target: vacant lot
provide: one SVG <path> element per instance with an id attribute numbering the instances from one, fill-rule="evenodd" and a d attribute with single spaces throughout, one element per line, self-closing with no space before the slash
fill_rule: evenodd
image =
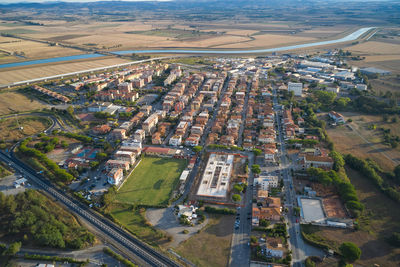
<path id="1" fill-rule="evenodd" d="M 130 61 L 119 58 L 107 57 L 109 58 L 91 59 L 86 61 L 82 61 L 71 63 L 60 63 L 56 64 L 40 65 L 10 69 L 4 70 L 0 70 L 0 84 L 9 84 L 15 82 L 38 78 L 67 73 L 86 70 L 99 67 L 103 67 L 118 64 L 129 62 Z"/>
<path id="2" fill-rule="evenodd" d="M 145 208 L 135 208 L 131 205 L 125 204 L 111 204 L 107 209 L 109 210 L 111 215 L 116 221 L 122 225 L 132 233 L 142 240 L 152 245 L 160 245 L 169 242 L 166 236 L 162 231 L 158 230 L 153 227 L 146 221 L 145 216 Z"/>
<path id="3" fill-rule="evenodd" d="M 42 132 L 50 126 L 50 121 L 45 118 L 39 117 L 35 117 L 14 117 L 0 120 L 0 140 L 8 141 L 9 140 L 17 140 L 27 136 L 30 136 Z"/>
<path id="4" fill-rule="evenodd" d="M 395 166 L 400 163 L 400 155 L 399 148 L 393 149 L 389 146 L 382 143 L 382 133 L 378 129 L 382 127 L 391 129 L 391 134 L 400 135 L 400 122 L 392 123 L 383 122 L 382 116 L 362 115 L 355 113 L 344 112 L 346 113 L 342 113 L 346 119 L 350 118 L 354 121 L 350 123 L 351 128 L 345 125 L 327 129 L 329 135 L 335 144 L 336 149 L 343 154 L 350 153 L 362 158 L 370 158 L 377 162 L 384 170 L 392 171 Z M 370 129 L 368 127 L 376 124 L 376 130 Z"/>
<path id="5" fill-rule="evenodd" d="M 400 231 L 400 213 L 398 212 L 398 204 L 385 196 L 368 180 L 352 169 L 347 169 L 346 172 L 352 183 L 355 187 L 360 200 L 365 206 L 365 210 L 363 215 L 360 220 L 361 229 L 357 231 L 349 229 L 338 229 L 323 227 L 309 227 L 308 232 L 312 233 L 331 246 L 336 249 L 342 242 L 349 241 L 356 243 L 362 250 L 362 254 L 361 258 L 357 263 L 363 266 L 373 266 L 373 264 L 379 264 L 380 266 L 391 267 L 399 266 L 400 260 L 400 248 L 396 249 L 387 244 L 385 240 L 395 231 Z"/>
<path id="6" fill-rule="evenodd" d="M 211 216 L 208 224 L 200 233 L 181 243 L 177 250 L 178 253 L 189 260 L 197 266 L 228 266 L 232 235 L 234 216 L 226 215 L 218 215 Z"/>
<path id="7" fill-rule="evenodd" d="M 13 92 L 2 92 L 4 93 L 0 93 L 0 115 L 4 115 L 17 112 L 21 112 L 41 109 L 45 106 L 43 105 L 37 101 L 29 98 L 21 94 Z"/>
<path id="8" fill-rule="evenodd" d="M 187 164 L 185 160 L 166 158 L 148 157 L 144 157 L 128 179 L 117 193 L 116 200 L 125 203 L 133 204 L 156 205 L 167 205 L 172 192 L 177 185 L 180 174 L 183 171 Z"/>

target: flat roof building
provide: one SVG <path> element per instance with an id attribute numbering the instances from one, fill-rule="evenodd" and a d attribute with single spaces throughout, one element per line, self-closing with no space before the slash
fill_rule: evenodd
<path id="1" fill-rule="evenodd" d="M 234 155 L 226 154 L 219 154 L 211 153 L 204 171 L 199 188 L 197 192 L 197 196 L 203 198 L 214 200 L 226 200 L 229 187 L 231 174 L 233 166 Z"/>

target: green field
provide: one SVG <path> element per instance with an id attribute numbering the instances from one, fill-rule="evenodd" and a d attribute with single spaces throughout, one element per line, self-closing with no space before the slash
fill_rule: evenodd
<path id="1" fill-rule="evenodd" d="M 117 193 L 116 200 L 123 203 L 132 204 L 139 204 L 155 206 L 158 205 L 167 205 L 172 192 L 177 185 L 180 175 L 187 165 L 186 160 L 168 158 L 144 157 L 128 179 Z"/>

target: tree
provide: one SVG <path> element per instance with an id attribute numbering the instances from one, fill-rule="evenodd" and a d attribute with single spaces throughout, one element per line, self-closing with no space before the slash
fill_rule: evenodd
<path id="1" fill-rule="evenodd" d="M 10 245 L 7 249 L 7 250 L 2 253 L 5 255 L 12 256 L 16 254 L 20 251 L 21 246 L 21 242 L 15 242 L 11 244 Z"/>
<path id="2" fill-rule="evenodd" d="M 314 92 L 314 96 L 316 97 L 318 101 L 324 105 L 328 106 L 332 105 L 337 96 L 337 94 L 333 92 L 323 91 L 319 90 Z"/>
<path id="3" fill-rule="evenodd" d="M 259 165 L 255 164 L 253 164 L 252 167 L 252 172 L 256 174 L 262 173 L 261 172 L 261 170 Z"/>
<path id="4" fill-rule="evenodd" d="M 255 155 L 256 156 L 260 156 L 262 154 L 262 150 L 256 148 L 254 149 L 253 150 L 253 151 Z"/>
<path id="5" fill-rule="evenodd" d="M 107 158 L 107 154 L 102 152 L 100 152 L 96 154 L 96 159 L 100 161 L 105 160 L 103 159 Z"/>
<path id="6" fill-rule="evenodd" d="M 305 266 L 308 267 L 316 267 L 316 265 L 314 261 L 309 257 L 308 257 L 305 262 Z"/>
<path id="7" fill-rule="evenodd" d="M 202 152 L 200 151 L 204 148 L 201 146 L 194 146 L 193 149 L 194 152 L 197 153 Z"/>
<path id="8" fill-rule="evenodd" d="M 67 111 L 72 117 L 74 113 L 74 108 L 72 105 L 67 107 Z"/>
<path id="9" fill-rule="evenodd" d="M 95 169 L 99 164 L 99 162 L 97 161 L 91 161 L 89 164 L 90 168 Z"/>
<path id="10" fill-rule="evenodd" d="M 241 196 L 239 194 L 236 194 L 232 195 L 232 200 L 236 202 L 240 202 L 241 200 Z"/>
<path id="11" fill-rule="evenodd" d="M 342 256 L 344 261 L 348 263 L 352 263 L 359 259 L 361 255 L 361 249 L 357 247 L 354 243 L 350 242 L 345 242 L 340 245 L 339 250 Z"/>
<path id="12" fill-rule="evenodd" d="M 235 184 L 233 187 L 234 191 L 236 191 L 238 193 L 242 192 L 244 189 L 242 185 L 240 184 Z"/>

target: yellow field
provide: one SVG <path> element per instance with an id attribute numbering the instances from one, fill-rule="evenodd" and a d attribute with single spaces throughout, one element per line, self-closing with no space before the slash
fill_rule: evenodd
<path id="1" fill-rule="evenodd" d="M 400 55 L 400 45 L 398 44 L 387 43 L 383 42 L 373 41 L 369 41 L 367 42 L 358 44 L 349 48 L 348 50 L 354 52 L 360 53 L 364 53 L 370 55 Z"/>
<path id="2" fill-rule="evenodd" d="M 25 68 L 20 68 L 11 70 L 1 71 L 0 69 L 0 84 L 7 84 L 15 82 L 20 81 L 43 77 L 61 74 L 89 69 L 94 68 L 129 62 L 130 61 L 118 58 L 106 58 L 95 60 L 85 61 L 70 63 L 62 63 L 54 65 L 46 65 L 32 66 Z"/>
<path id="3" fill-rule="evenodd" d="M 250 40 L 246 42 L 242 43 L 232 44 L 219 45 L 219 46 L 215 45 L 212 47 L 225 48 L 264 48 L 280 46 L 284 46 L 288 45 L 312 41 L 316 40 L 315 38 L 305 37 L 291 36 L 283 35 L 267 34 L 262 35 L 257 35 L 251 36 L 256 40 Z"/>
<path id="4" fill-rule="evenodd" d="M 7 57 L 7 60 L 2 60 L 2 63 L 5 63 L 6 61 L 11 62 L 29 60 L 41 58 L 47 58 L 63 56 L 79 54 L 82 54 L 82 51 L 77 50 L 58 46 L 52 46 L 42 43 L 17 39 L 13 38 L 5 37 L 0 37 L 0 50 L 5 51 L 11 53 L 17 53 L 24 56 L 24 58 L 13 56 Z"/>
<path id="5" fill-rule="evenodd" d="M 41 109 L 45 107 L 44 105 L 37 101 L 29 98 L 21 94 L 14 92 L 4 92 L 0 93 L 0 115 L 11 114 L 9 113 L 17 112 L 21 112 Z"/>

